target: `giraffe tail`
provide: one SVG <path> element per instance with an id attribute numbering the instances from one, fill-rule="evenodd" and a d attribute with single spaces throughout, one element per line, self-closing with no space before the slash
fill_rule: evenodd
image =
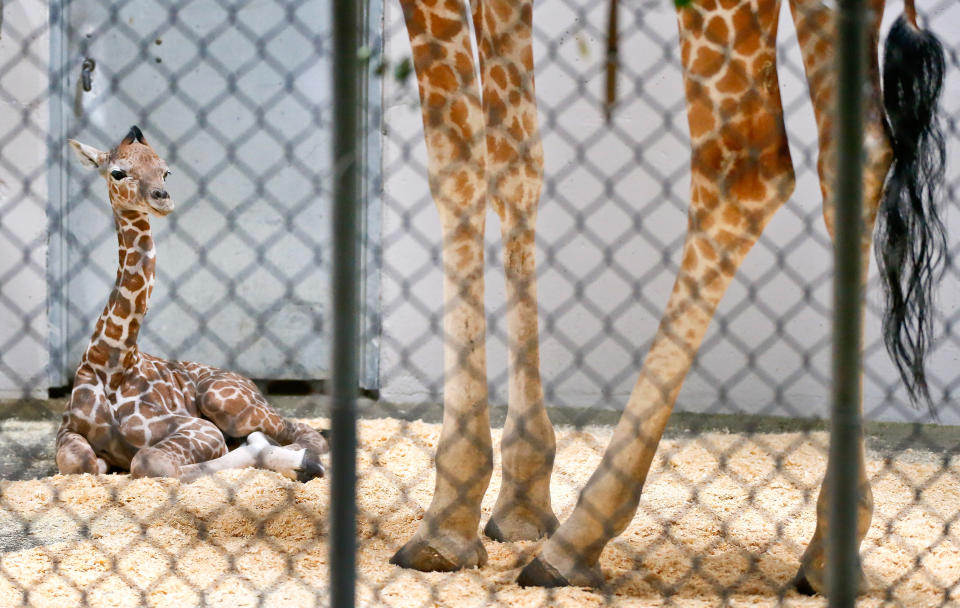
<path id="1" fill-rule="evenodd" d="M 925 373 L 924 360 L 933 340 L 933 290 L 943 273 L 946 245 L 945 229 L 937 208 L 938 190 L 944 179 L 945 161 L 945 140 L 937 117 L 938 103 L 944 79 L 945 61 L 942 45 L 933 34 L 918 27 L 912 0 L 907 0 L 904 14 L 897 19 L 888 36 L 883 59 L 883 100 L 893 153 L 893 161 L 887 176 L 878 215 L 878 231 L 875 245 L 886 306 L 883 321 L 884 342 L 905 384 L 912 403 L 926 402 L 932 416 L 936 416 Z"/>

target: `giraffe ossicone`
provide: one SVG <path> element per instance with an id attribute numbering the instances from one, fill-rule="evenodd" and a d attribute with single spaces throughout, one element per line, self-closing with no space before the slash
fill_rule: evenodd
<path id="1" fill-rule="evenodd" d="M 269 405 L 250 379 L 203 364 L 161 359 L 139 351 L 137 340 L 154 284 L 156 255 L 149 215 L 166 216 L 175 208 L 164 184 L 170 171 L 135 125 L 117 147 L 107 152 L 72 140 L 68 142 L 84 165 L 93 168 L 106 180 L 119 244 L 119 263 L 115 284 L 81 360 L 56 439 L 56 461 L 60 472 L 101 474 L 113 469 L 129 471 L 134 477 L 151 476 L 174 477 L 186 482 L 223 469 L 254 466 L 269 469 L 303 482 L 323 475 L 322 455 L 329 449 L 321 433 L 305 424 L 286 419 Z M 245 444 L 228 452 L 227 441 L 247 438 Z"/>

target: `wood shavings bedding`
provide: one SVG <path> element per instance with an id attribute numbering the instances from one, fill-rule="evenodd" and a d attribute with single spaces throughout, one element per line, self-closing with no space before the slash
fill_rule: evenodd
<path id="1" fill-rule="evenodd" d="M 414 533 L 435 484 L 432 463 L 440 425 L 380 418 L 361 421 L 358 460 L 358 604 L 394 606 L 701 606 L 824 606 L 824 599 L 801 596 L 786 587 L 815 525 L 814 506 L 825 462 L 826 433 L 743 434 L 711 432 L 662 442 L 636 516 L 624 534 L 609 545 L 600 561 L 608 582 L 606 589 L 520 589 L 514 582 L 520 568 L 535 554 L 539 542 L 498 543 L 484 539 L 490 560 L 485 567 L 453 573 L 419 573 L 389 565 L 388 557 Z M 53 477 L 0 484 L 0 530 L 28 529 L 33 547 L 0 554 L 0 606 L 74 607 L 78 605 L 176 607 L 314 606 L 327 603 L 327 480 L 295 483 L 274 473 L 247 469 L 226 472 L 185 485 L 169 479 L 131 479 L 125 475 Z M 960 516 L 960 464 L 914 457 L 868 461 L 876 505 L 872 527 L 862 549 L 871 591 L 859 605 L 876 606 L 892 603 L 911 607 L 942 605 L 948 588 L 956 593 L 960 576 L 960 541 L 945 524 Z M 558 452 L 552 486 L 554 507 L 561 520 L 572 510 L 579 491 L 599 461 L 611 431 L 609 427 L 558 430 Z M 484 519 L 489 516 L 501 481 L 498 461 L 483 504 Z"/>

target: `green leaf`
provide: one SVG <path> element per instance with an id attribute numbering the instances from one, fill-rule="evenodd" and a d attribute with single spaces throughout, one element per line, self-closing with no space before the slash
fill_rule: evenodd
<path id="1" fill-rule="evenodd" d="M 681 9 L 679 8 L 684 8 L 688 6 L 693 3 L 691 2 L 694 0 L 674 0 L 676 8 Z"/>
<path id="2" fill-rule="evenodd" d="M 578 32 L 575 37 L 577 43 L 578 51 L 582 58 L 586 59 L 590 59 L 590 47 L 585 35 L 581 32 Z"/>
<path id="3" fill-rule="evenodd" d="M 412 63 L 409 57 L 405 57 L 394 67 L 394 77 L 397 82 L 404 83 L 413 71 Z"/>

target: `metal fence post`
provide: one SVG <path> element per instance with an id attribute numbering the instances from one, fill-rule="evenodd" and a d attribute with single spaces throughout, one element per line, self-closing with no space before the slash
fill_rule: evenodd
<path id="1" fill-rule="evenodd" d="M 863 122 L 863 90 L 865 79 L 865 40 L 864 31 L 865 9 L 863 0 L 840 0 L 837 27 L 837 102 L 836 113 L 835 250 L 833 356 L 833 397 L 828 483 L 830 514 L 827 581 L 830 607 L 853 607 L 858 587 L 859 561 L 857 537 L 857 516 L 859 497 L 858 463 L 862 429 L 860 409 L 861 393 L 862 271 L 861 248 L 864 225 L 862 220 Z"/>
<path id="2" fill-rule="evenodd" d="M 334 78 L 333 88 L 334 108 L 333 134 L 334 182 L 332 218 L 331 294 L 332 301 L 331 432 L 330 562 L 330 605 L 336 608 L 347 608 L 355 605 L 356 523 L 356 402 L 358 387 L 359 268 L 358 257 L 359 182 L 361 175 L 359 144 L 363 141 L 360 134 L 361 68 L 358 56 L 360 3 L 350 0 L 337 0 L 333 2 Z"/>

